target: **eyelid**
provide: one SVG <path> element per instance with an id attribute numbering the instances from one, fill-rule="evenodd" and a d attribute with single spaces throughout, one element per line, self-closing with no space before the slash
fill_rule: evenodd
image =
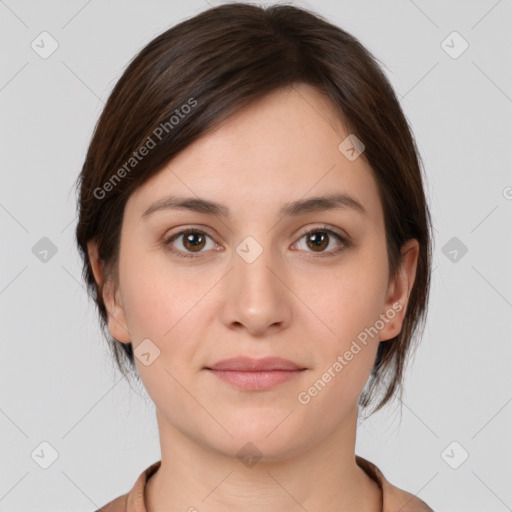
<path id="1" fill-rule="evenodd" d="M 344 239 L 348 242 L 352 242 L 352 237 L 347 233 L 343 230 L 334 226 L 325 223 L 321 223 L 309 228 L 305 229 L 304 231 L 300 230 L 293 235 L 294 237 L 299 236 L 301 237 L 313 231 L 320 230 L 327 230 L 332 231 L 339 236 Z M 211 229 L 203 225 L 193 225 L 191 224 L 170 235 L 164 235 L 164 239 L 168 240 L 173 237 L 188 231 L 195 231 L 202 232 L 207 235 L 213 239 L 216 237 L 208 231 Z"/>
<path id="2" fill-rule="evenodd" d="M 339 236 L 339 237 L 347 242 L 347 245 L 352 240 L 350 236 L 344 231 L 334 226 L 326 224 L 322 224 L 311 227 L 313 228 L 307 228 L 304 232 L 301 231 L 300 237 L 301 237 L 312 232 L 325 230 L 326 231 L 332 232 Z"/>

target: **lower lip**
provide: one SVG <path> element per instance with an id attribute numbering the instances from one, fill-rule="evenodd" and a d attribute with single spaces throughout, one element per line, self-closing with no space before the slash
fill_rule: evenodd
<path id="1" fill-rule="evenodd" d="M 261 371 L 238 371 L 208 370 L 220 379 L 236 386 L 244 390 L 253 391 L 262 391 L 270 389 L 278 385 L 289 381 L 300 374 L 304 370 L 283 370 Z"/>

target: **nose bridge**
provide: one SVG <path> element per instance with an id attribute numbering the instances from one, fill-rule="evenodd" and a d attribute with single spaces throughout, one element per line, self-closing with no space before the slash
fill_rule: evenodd
<path id="1" fill-rule="evenodd" d="M 270 270 L 276 263 L 272 257 L 272 250 L 268 246 L 264 249 L 261 245 L 256 246 L 257 242 L 249 240 L 245 240 L 236 249 L 237 254 L 234 258 L 235 274 L 234 276 L 242 287 L 246 288 L 249 294 L 260 293 L 267 293 L 271 290 L 266 289 L 276 286 L 273 280 L 276 279 Z"/>
<path id="2" fill-rule="evenodd" d="M 265 247 L 253 237 L 247 236 L 236 248 L 236 254 L 233 254 L 233 268 L 228 277 L 229 283 L 226 300 L 225 321 L 231 324 L 242 324 L 249 330 L 253 332 L 260 332 L 275 324 L 282 324 L 288 321 L 288 300 L 285 295 L 285 287 L 281 281 L 276 275 L 282 272 L 278 259 L 273 257 L 274 253 L 271 247 Z"/>

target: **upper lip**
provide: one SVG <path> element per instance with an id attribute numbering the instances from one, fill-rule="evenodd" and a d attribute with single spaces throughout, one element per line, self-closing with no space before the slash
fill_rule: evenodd
<path id="1" fill-rule="evenodd" d="M 289 360 L 277 357 L 268 357 L 257 359 L 246 357 L 237 357 L 223 360 L 205 368 L 212 370 L 237 371 L 250 371 L 254 372 L 261 371 L 266 371 L 285 370 L 289 371 L 298 370 L 303 370 L 304 368 Z"/>

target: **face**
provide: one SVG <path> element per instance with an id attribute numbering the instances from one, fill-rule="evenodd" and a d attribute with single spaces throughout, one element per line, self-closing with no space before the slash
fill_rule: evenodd
<path id="1" fill-rule="evenodd" d="M 122 227 L 118 282 L 105 299 L 109 313 L 109 330 L 116 339 L 133 344 L 138 372 L 158 411 L 159 423 L 223 454 L 233 455 L 247 442 L 251 442 L 269 459 L 290 456 L 310 448 L 347 427 L 374 362 L 379 341 L 389 339 L 400 332 L 408 294 L 414 279 L 417 243 L 407 245 L 404 271 L 396 281 L 389 280 L 383 212 L 372 171 L 363 158 L 349 159 L 338 147 L 348 134 L 328 100 L 311 86 L 300 85 L 274 92 L 222 123 L 213 131 L 187 147 L 164 168 L 133 193 L 126 204 Z M 214 367 L 221 361 L 236 358 L 283 358 L 296 366 L 287 366 L 282 362 L 249 373 L 246 360 L 216 371 Z M 349 199 L 337 203 L 309 202 L 313 197 L 346 195 Z M 194 199 L 179 209 L 164 201 L 172 195 L 176 201 Z M 200 200 L 219 204 L 218 211 L 200 205 Z"/>

